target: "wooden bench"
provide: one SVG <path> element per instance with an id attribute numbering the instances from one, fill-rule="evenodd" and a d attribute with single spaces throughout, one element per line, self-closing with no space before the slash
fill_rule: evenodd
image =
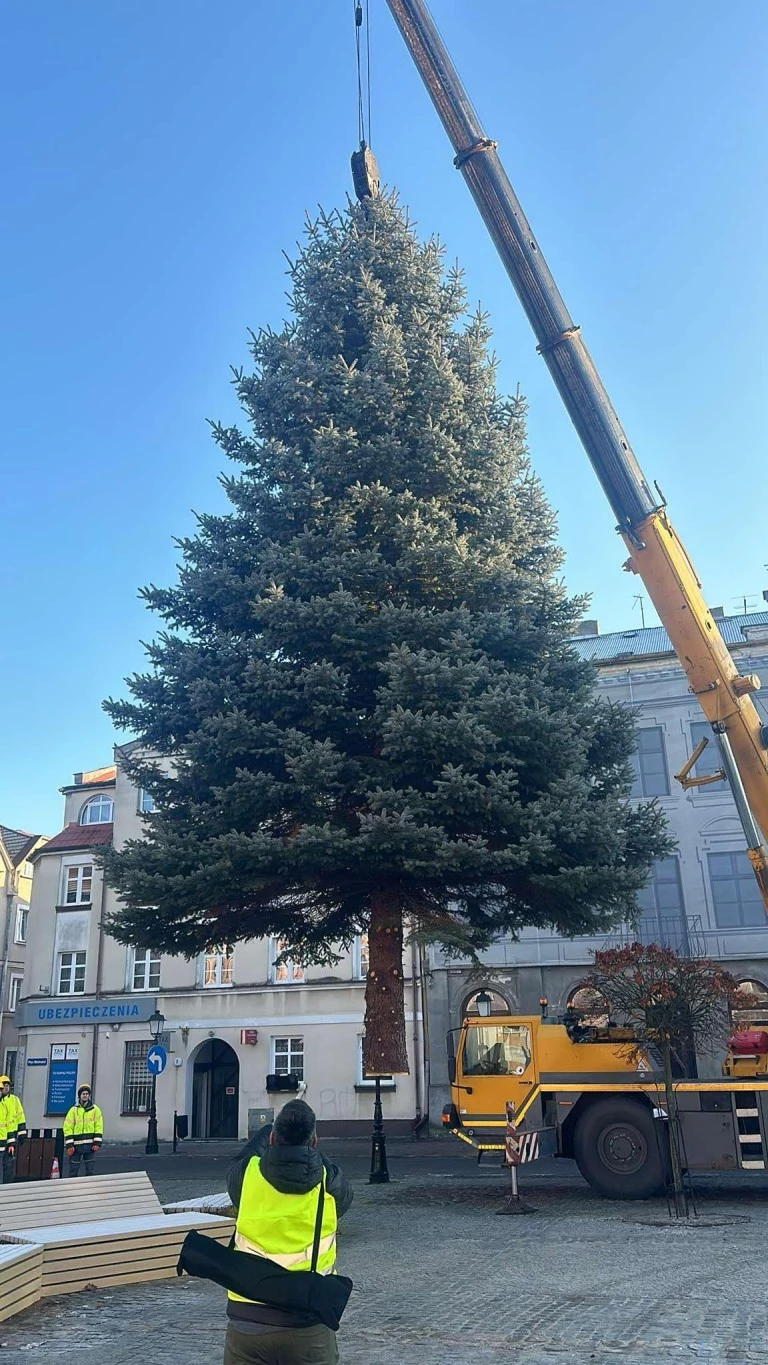
<path id="1" fill-rule="evenodd" d="M 232 1218 L 188 1212 L 166 1215 L 145 1172 L 121 1174 L 0 1187 L 0 1238 L 6 1234 L 43 1247 L 42 1296 L 73 1292 L 91 1284 L 97 1287 L 134 1283 L 174 1276 L 183 1237 L 193 1228 L 222 1242 L 228 1241 L 234 1228 Z"/>
<path id="2" fill-rule="evenodd" d="M 41 1297 L 42 1285 L 43 1247 L 38 1245 L 30 1245 L 10 1240 L 0 1243 L 0 1321 L 4 1321 L 12 1315 L 34 1305 Z"/>

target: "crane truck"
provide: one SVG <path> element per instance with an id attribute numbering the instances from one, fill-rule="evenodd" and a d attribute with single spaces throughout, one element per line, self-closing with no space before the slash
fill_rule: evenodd
<path id="1" fill-rule="evenodd" d="M 663 1073 L 652 1053 L 633 1049 L 629 1030 L 571 1009 L 559 1023 L 542 1016 L 497 1015 L 465 1018 L 461 1028 L 448 1034 L 451 1101 L 443 1111 L 443 1124 L 453 1135 L 482 1155 L 504 1151 L 506 1102 L 514 1104 L 518 1137 L 535 1139 L 523 1146 L 526 1161 L 550 1155 L 574 1158 L 584 1178 L 602 1196 L 617 1199 L 641 1199 L 662 1192 L 669 1178 L 669 1144 Z M 754 1028 L 736 1031 L 730 1039 L 722 1077 L 710 1080 L 682 1079 L 674 1082 L 680 1150 L 686 1170 L 761 1171 L 768 1169 L 768 1030 Z"/>
<path id="2" fill-rule="evenodd" d="M 761 685 L 757 675 L 740 675 L 706 604 L 697 574 L 672 524 L 658 484 L 647 482 L 576 324 L 571 317 L 499 158 L 496 142 L 485 133 L 424 0 L 386 0 L 452 144 L 455 165 L 463 175 L 535 333 L 537 348 L 548 368 L 608 500 L 628 554 L 624 567 L 642 580 L 713 733 L 723 770 L 714 777 L 728 780 L 745 836 L 748 855 L 768 914 L 768 733 L 751 698 Z M 466 1018 L 456 1048 L 449 1046 L 452 1097 L 443 1119 L 455 1134 L 481 1151 L 500 1149 L 506 1100 L 515 1104 L 518 1125 L 548 1136 L 559 1154 L 575 1157 L 585 1177 L 605 1196 L 641 1198 L 662 1187 L 665 1176 L 664 1112 L 660 1104 L 660 1079 L 649 1056 L 634 1062 L 611 1023 L 598 1027 L 573 1019 L 558 1024 L 541 1017 Z M 683 1149 L 689 1169 L 765 1169 L 768 1126 L 768 1033 L 759 1030 L 732 1038 L 721 1080 L 676 1082 Z M 714 779 L 691 776 L 707 738 L 696 747 L 677 778 L 686 788 Z"/>

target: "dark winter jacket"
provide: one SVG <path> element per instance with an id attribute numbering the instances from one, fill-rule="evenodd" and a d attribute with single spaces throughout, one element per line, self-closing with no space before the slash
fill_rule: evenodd
<path id="1" fill-rule="evenodd" d="M 253 1156 L 261 1157 L 261 1172 L 268 1182 L 282 1194 L 304 1194 L 320 1185 L 322 1171 L 325 1167 L 327 1193 L 334 1198 L 339 1219 L 348 1211 L 353 1199 L 353 1191 L 339 1168 L 327 1160 L 316 1147 L 292 1147 L 279 1144 L 269 1146 L 271 1124 L 259 1130 L 236 1157 L 228 1172 L 227 1189 L 235 1209 L 239 1208 L 243 1180 L 247 1166 Z"/>

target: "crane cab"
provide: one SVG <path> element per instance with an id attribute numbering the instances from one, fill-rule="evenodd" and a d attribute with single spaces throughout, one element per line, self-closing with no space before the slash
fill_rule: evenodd
<path id="1" fill-rule="evenodd" d="M 654 1068 L 646 1057 L 630 1055 L 631 1033 L 605 1025 L 604 1029 L 574 1022 L 560 1023 L 536 1015 L 467 1017 L 461 1028 L 449 1035 L 448 1045 L 451 1103 L 443 1112 L 443 1124 L 481 1150 L 494 1150 L 502 1146 L 506 1101 L 514 1103 L 517 1121 L 525 1127 L 558 1126 L 558 1091 L 577 1082 L 583 1087 L 586 1077 L 631 1083 L 647 1077 Z"/>

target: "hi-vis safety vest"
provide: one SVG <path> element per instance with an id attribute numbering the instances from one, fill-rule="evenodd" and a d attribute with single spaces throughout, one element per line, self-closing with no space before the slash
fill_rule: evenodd
<path id="1" fill-rule="evenodd" d="M 66 1146 L 73 1146 L 79 1150 L 88 1150 L 92 1146 L 101 1146 L 103 1134 L 103 1119 L 101 1109 L 96 1105 L 92 1105 L 87 1109 L 77 1103 L 69 1109 L 64 1121 L 63 1129 Z"/>
<path id="2" fill-rule="evenodd" d="M 289 1270 L 310 1270 L 319 1196 L 319 1185 L 305 1194 L 284 1194 L 275 1189 L 260 1172 L 260 1158 L 253 1157 L 249 1163 L 244 1177 L 235 1233 L 235 1249 L 264 1257 Z M 325 1275 L 333 1273 L 336 1257 L 337 1214 L 335 1200 L 325 1192 L 317 1271 Z M 229 1299 L 241 1302 L 251 1302 L 229 1291 Z M 326 1174 L 323 1170 L 323 1188 Z"/>
<path id="3" fill-rule="evenodd" d="M 4 1151 L 8 1147 L 14 1147 L 19 1137 L 24 1137 L 27 1133 L 27 1126 L 23 1108 L 21 1102 L 17 1096 L 12 1093 L 0 1099 L 0 1151 Z"/>

